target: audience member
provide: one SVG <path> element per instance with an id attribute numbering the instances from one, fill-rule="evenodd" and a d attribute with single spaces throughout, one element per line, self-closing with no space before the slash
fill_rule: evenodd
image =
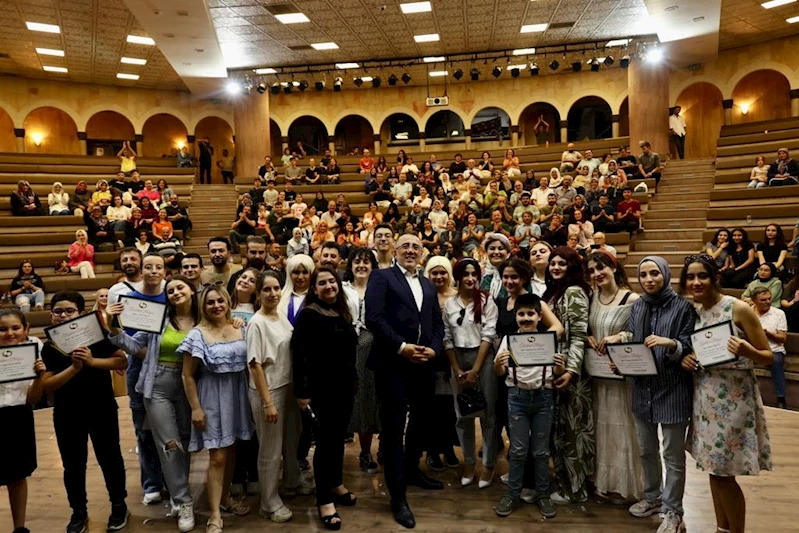
<path id="1" fill-rule="evenodd" d="M 301 183 L 304 175 L 300 167 L 297 166 L 298 160 L 293 157 L 290 160 L 289 165 L 285 171 L 285 176 L 287 184 L 297 184 Z"/>
<path id="2" fill-rule="evenodd" d="M 749 180 L 748 188 L 760 188 L 768 186 L 769 176 L 769 165 L 767 164 L 764 156 L 756 156 L 755 166 L 752 169 Z"/>
<path id="3" fill-rule="evenodd" d="M 324 168 L 316 165 L 316 161 L 313 157 L 309 161 L 309 165 L 305 171 L 305 180 L 306 184 L 311 185 L 317 185 L 325 183 L 326 179 L 325 180 Z"/>
<path id="4" fill-rule="evenodd" d="M 503 168 L 508 177 L 511 179 L 517 178 L 521 176 L 521 173 L 519 159 L 515 154 L 515 150 L 511 149 L 506 150 L 503 162 Z"/>
<path id="5" fill-rule="evenodd" d="M 42 279 L 35 271 L 33 263 L 28 260 L 23 260 L 19 265 L 17 275 L 13 278 L 9 287 L 10 295 L 15 305 L 19 307 L 21 311 L 27 313 L 33 308 L 36 312 L 44 309 L 45 297 L 44 283 Z"/>
<path id="6" fill-rule="evenodd" d="M 408 156 L 405 163 L 399 171 L 400 175 L 405 173 L 409 179 L 414 180 L 418 179 L 419 172 L 419 168 L 413 161 L 412 157 Z"/>
<path id="7" fill-rule="evenodd" d="M 95 205 L 92 209 L 89 217 L 85 219 L 87 224 L 87 229 L 89 241 L 98 251 L 113 251 L 117 243 L 114 232 L 108 219 L 103 214 L 100 205 Z"/>
<path id="8" fill-rule="evenodd" d="M 554 248 L 566 246 L 568 239 L 568 228 L 562 224 L 562 215 L 557 213 L 552 213 L 550 222 L 547 226 L 542 228 L 541 235 L 541 239 L 547 242 Z"/>
<path id="9" fill-rule="evenodd" d="M 369 174 L 372 169 L 375 165 L 375 160 L 371 156 L 369 150 L 365 148 L 363 151 L 363 155 L 359 161 L 359 168 L 361 174 Z"/>
<path id="10" fill-rule="evenodd" d="M 494 170 L 494 165 L 493 161 L 489 152 L 485 151 L 481 154 L 481 158 L 478 164 L 478 170 L 480 173 L 481 178 L 486 179 L 490 178 Z"/>
<path id="11" fill-rule="evenodd" d="M 175 193 L 171 194 L 169 203 L 165 205 L 165 208 L 169 222 L 172 224 L 173 230 L 180 230 L 184 238 L 186 237 L 188 232 L 192 227 L 192 223 L 189 218 L 187 210 L 180 206 L 179 196 Z"/>
<path id="12" fill-rule="evenodd" d="M 563 176 L 562 185 L 554 190 L 558 207 L 563 210 L 573 205 L 574 201 L 578 194 L 576 190 L 572 185 L 572 177 L 568 175 Z"/>
<path id="13" fill-rule="evenodd" d="M 725 267 L 729 256 L 730 232 L 725 228 L 721 228 L 716 233 L 712 241 L 705 244 L 705 251 L 714 261 L 717 267 L 721 270 Z"/>
<path id="14" fill-rule="evenodd" d="M 799 163 L 792 159 L 787 148 L 780 148 L 777 153 L 777 159 L 770 167 L 768 171 L 768 182 L 769 186 L 774 186 L 795 185 L 799 183 Z"/>
<path id="15" fill-rule="evenodd" d="M 784 234 L 780 225 L 772 223 L 766 226 L 763 238 L 756 248 L 756 253 L 759 264 L 772 263 L 777 270 L 781 272 L 785 268 L 784 263 L 788 254 L 788 248 L 785 242 Z"/>
<path id="16" fill-rule="evenodd" d="M 623 146 L 619 148 L 619 154 L 616 159 L 619 169 L 623 170 L 629 177 L 632 177 L 638 173 L 638 161 L 636 157 L 629 153 L 629 147 Z"/>
<path id="17" fill-rule="evenodd" d="M 782 309 L 785 313 L 788 321 L 788 331 L 792 333 L 799 333 L 799 269 L 785 286 L 783 292 L 783 298 L 780 303 Z"/>
<path id="18" fill-rule="evenodd" d="M 69 194 L 63 191 L 63 187 L 61 182 L 54 182 L 51 191 L 48 196 L 49 215 L 65 215 L 67 216 L 73 214 L 69 206 Z"/>
<path id="19" fill-rule="evenodd" d="M 268 155 L 264 157 L 264 164 L 259 167 L 258 171 L 258 175 L 262 181 L 270 182 L 268 181 L 275 181 L 277 178 L 277 170 L 272 161 L 272 157 Z"/>
<path id="20" fill-rule="evenodd" d="M 176 156 L 178 168 L 189 168 L 193 166 L 193 160 L 192 155 L 188 152 L 188 148 L 185 146 L 181 146 L 178 151 Z"/>
<path id="21" fill-rule="evenodd" d="M 341 170 L 335 158 L 331 158 L 329 163 L 327 167 L 326 175 L 327 183 L 334 184 L 340 183 L 341 179 Z"/>
<path id="22" fill-rule="evenodd" d="M 597 205 L 591 208 L 591 221 L 593 224 L 595 229 L 600 232 L 612 232 L 616 229 L 615 218 L 616 211 L 612 205 L 610 205 L 607 193 L 600 193 Z"/>
<path id="23" fill-rule="evenodd" d="M 233 222 L 229 234 L 230 243 L 234 254 L 238 255 L 240 251 L 239 245 L 246 242 L 249 236 L 254 235 L 256 223 L 253 218 L 251 206 L 245 205 L 242 210 L 236 221 Z"/>
<path id="24" fill-rule="evenodd" d="M 122 147 L 116 155 L 120 162 L 120 171 L 128 175 L 129 175 L 136 170 L 136 161 L 137 155 L 131 146 L 129 141 L 125 140 Z"/>
<path id="25" fill-rule="evenodd" d="M 560 173 L 567 173 L 575 170 L 576 166 L 583 157 L 582 154 L 574 149 L 574 143 L 568 143 L 567 148 L 562 154 L 561 158 Z"/>
<path id="26" fill-rule="evenodd" d="M 36 216 L 43 215 L 44 211 L 40 201 L 28 182 L 24 180 L 20 180 L 17 185 L 17 189 L 11 193 L 10 199 L 12 214 L 16 216 Z"/>
<path id="27" fill-rule="evenodd" d="M 88 184 L 82 180 L 77 183 L 74 194 L 70 197 L 70 209 L 74 211 L 80 209 L 84 214 L 88 212 L 91 201 L 91 194 L 88 189 Z"/>
<path id="28" fill-rule="evenodd" d="M 732 230 L 732 243 L 728 249 L 729 256 L 725 267 L 721 270 L 723 285 L 728 288 L 744 289 L 753 277 L 757 267 L 754 246 L 750 243 L 747 232 L 742 228 L 736 228 Z"/>
<path id="29" fill-rule="evenodd" d="M 594 241 L 593 237 L 594 233 L 594 227 L 591 221 L 585 219 L 584 211 L 576 208 L 571 216 L 568 231 L 569 234 L 577 235 L 578 239 L 578 250 L 585 252 L 594 245 Z"/>
<path id="30" fill-rule="evenodd" d="M 237 264 L 233 264 L 229 262 L 230 258 L 231 246 L 230 241 L 225 237 L 212 237 L 208 243 L 208 254 L 211 260 L 211 265 L 205 267 L 201 276 L 201 283 L 205 285 L 220 284 L 224 287 L 226 287 L 232 275 L 242 269 L 241 265 Z"/>
<path id="31" fill-rule="evenodd" d="M 632 190 L 629 186 L 623 189 L 623 196 L 624 200 L 617 205 L 616 216 L 617 221 L 623 231 L 629 232 L 631 236 L 636 234 L 640 228 L 642 212 L 640 202 L 632 197 Z"/>
<path id="32" fill-rule="evenodd" d="M 778 408 L 787 409 L 786 396 L 786 380 L 784 366 L 786 355 L 785 343 L 787 339 L 788 325 L 785 312 L 780 309 L 777 302 L 772 301 L 772 292 L 766 287 L 754 289 L 750 295 L 754 310 L 759 319 L 774 357 L 770 370 Z"/>
<path id="33" fill-rule="evenodd" d="M 611 245 L 606 245 L 606 237 L 605 233 L 601 232 L 597 232 L 593 234 L 594 245 L 590 247 L 595 250 L 603 251 L 608 253 L 614 257 L 618 256 L 615 248 Z"/>
<path id="34" fill-rule="evenodd" d="M 554 194 L 554 191 L 549 186 L 550 180 L 549 176 L 542 176 L 539 183 L 539 186 L 531 190 L 531 197 L 534 203 L 539 210 L 547 205 L 549 194 Z M 558 177 L 560 172 L 556 169 L 552 169 L 558 172 Z"/>
<path id="35" fill-rule="evenodd" d="M 539 224 L 542 228 L 542 230 L 549 225 L 552 218 L 556 214 L 562 217 L 563 211 L 557 204 L 557 199 L 556 194 L 553 192 L 547 196 L 547 203 L 544 207 L 540 208 L 540 213 Z"/>
<path id="36" fill-rule="evenodd" d="M 587 175 L 590 176 L 594 170 L 599 168 L 601 161 L 597 158 L 593 158 L 593 153 L 591 149 L 586 149 L 583 157 L 576 166 L 576 170 L 581 170 L 579 169 L 585 168 L 588 170 Z"/>
<path id="37" fill-rule="evenodd" d="M 202 287 L 201 280 L 201 276 L 203 269 L 203 263 L 202 258 L 199 254 L 191 252 L 183 255 L 181 259 L 179 273 L 190 281 L 191 285 L 199 292 Z"/>
<path id="38" fill-rule="evenodd" d="M 522 214 L 522 220 L 516 227 L 514 231 L 514 236 L 516 240 L 518 247 L 522 249 L 526 252 L 529 251 L 530 246 L 536 242 L 541 235 L 541 230 L 538 224 L 534 223 L 533 213 L 529 211 L 524 211 Z"/>
<path id="39" fill-rule="evenodd" d="M 747 303 L 752 304 L 753 300 L 752 295 L 757 288 L 763 287 L 770 291 L 772 301 L 774 306 L 779 307 L 782 296 L 783 288 L 782 283 L 777 276 L 778 272 L 775 266 L 771 263 L 763 263 L 758 267 L 755 279 L 749 283 L 740 298 Z"/>
<path id="40" fill-rule="evenodd" d="M 638 169 L 642 179 L 654 178 L 656 183 L 655 187 L 656 190 L 661 178 L 661 171 L 662 167 L 660 158 L 658 154 L 652 151 L 650 141 L 644 141 L 641 145 L 642 153 L 638 159 Z"/>

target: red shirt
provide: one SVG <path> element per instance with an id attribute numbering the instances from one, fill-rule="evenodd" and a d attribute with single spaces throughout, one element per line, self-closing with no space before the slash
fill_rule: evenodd
<path id="1" fill-rule="evenodd" d="M 359 164 L 360 168 L 366 171 L 370 171 L 374 166 L 375 164 L 375 160 L 371 157 L 362 157 L 359 162 Z"/>
<path id="2" fill-rule="evenodd" d="M 626 221 L 636 221 L 639 219 L 632 214 L 626 215 L 623 214 L 629 209 L 634 213 L 641 210 L 641 205 L 639 201 L 634 199 L 630 199 L 629 201 L 623 201 L 619 203 L 616 209 L 617 213 L 619 213 L 623 215 L 619 220 Z"/>

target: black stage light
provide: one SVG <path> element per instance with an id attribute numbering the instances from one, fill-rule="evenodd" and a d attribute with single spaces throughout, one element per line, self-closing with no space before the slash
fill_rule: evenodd
<path id="1" fill-rule="evenodd" d="M 361 77 L 356 77 L 354 80 L 354 85 L 355 83 L 356 87 L 360 87 L 363 85 L 363 81 Z"/>
<path id="2" fill-rule="evenodd" d="M 595 58 L 591 63 L 590 70 L 593 72 L 598 72 L 600 69 L 600 63 Z"/>
<path id="3" fill-rule="evenodd" d="M 463 70 L 459 69 L 456 69 L 453 74 L 453 76 L 456 80 L 460 80 L 463 76 L 464 75 Z"/>
<path id="4" fill-rule="evenodd" d="M 277 83 L 276 83 L 271 86 L 270 90 L 273 95 L 276 95 L 280 93 L 280 85 Z"/>
<path id="5" fill-rule="evenodd" d="M 614 64 L 614 60 L 613 56 L 610 56 L 610 55 L 606 57 L 604 61 L 605 66 L 611 66 Z"/>
<path id="6" fill-rule="evenodd" d="M 498 66 L 495 66 L 492 71 L 492 75 L 496 78 L 500 77 L 502 73 L 502 69 Z"/>
<path id="7" fill-rule="evenodd" d="M 285 94 L 290 94 L 292 91 L 292 84 L 290 83 L 282 88 Z"/>
<path id="8" fill-rule="evenodd" d="M 539 67 L 536 63 L 532 63 L 530 66 L 530 74 L 531 76 L 535 76 L 539 75 L 540 71 Z"/>
<path id="9" fill-rule="evenodd" d="M 620 61 L 620 67 L 626 70 L 629 66 L 630 61 L 630 57 L 629 55 L 625 55 Z"/>
<path id="10" fill-rule="evenodd" d="M 303 92 L 309 87 L 309 83 L 305 80 L 301 80 L 299 85 L 298 87 L 301 92 Z"/>
<path id="11" fill-rule="evenodd" d="M 315 83 L 315 87 L 316 91 L 323 91 L 325 87 L 325 82 L 323 81 L 316 81 Z"/>
<path id="12" fill-rule="evenodd" d="M 516 68 L 514 68 L 510 70 L 512 78 L 518 78 L 520 75 L 520 69 Z"/>
<path id="13" fill-rule="evenodd" d="M 478 81 L 479 79 L 480 73 L 479 69 L 475 68 L 472 68 L 470 72 L 471 80 L 474 81 Z"/>
<path id="14" fill-rule="evenodd" d="M 398 79 L 395 74 L 392 73 L 389 77 L 387 81 L 388 81 L 389 86 L 396 86 Z"/>
<path id="15" fill-rule="evenodd" d="M 382 81 L 380 77 L 374 77 L 372 80 L 372 87 L 375 88 L 379 88 L 381 85 Z"/>
<path id="16" fill-rule="evenodd" d="M 401 78 L 404 84 L 408 84 L 411 80 L 412 79 L 410 75 L 408 73 L 404 73 Z"/>
<path id="17" fill-rule="evenodd" d="M 580 61 L 576 61 L 571 64 L 571 67 L 574 72 L 580 72 L 582 68 L 582 62 Z"/>
<path id="18" fill-rule="evenodd" d="M 267 89 L 267 88 L 266 84 L 262 83 L 259 83 L 257 87 L 257 92 L 260 94 L 264 94 Z"/>
<path id="19" fill-rule="evenodd" d="M 560 65 L 558 61 L 557 60 L 553 60 L 549 65 L 549 68 L 554 71 L 558 70 L 558 69 Z"/>

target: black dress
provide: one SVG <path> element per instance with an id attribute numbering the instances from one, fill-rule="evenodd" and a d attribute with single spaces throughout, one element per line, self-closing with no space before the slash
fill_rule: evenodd
<path id="1" fill-rule="evenodd" d="M 751 282 L 757 269 L 757 262 L 756 260 L 747 267 L 737 271 L 730 269 L 723 272 L 723 283 L 724 287 L 729 288 L 744 289 Z M 748 260 L 749 251 L 754 247 L 750 244 L 744 247 L 740 250 L 736 250 L 734 246 L 729 252 L 733 263 L 733 267 L 737 268 Z"/>
<path id="2" fill-rule="evenodd" d="M 33 410 L 27 402 L 21 405 L 9 406 L 0 408 L 0 426 L 10 432 L 13 427 L 13 433 L 0 438 L 0 465 L 0 486 L 5 486 L 30 476 L 37 469 L 36 444 Z M 17 383 L 10 383 L 9 386 L 17 386 Z"/>

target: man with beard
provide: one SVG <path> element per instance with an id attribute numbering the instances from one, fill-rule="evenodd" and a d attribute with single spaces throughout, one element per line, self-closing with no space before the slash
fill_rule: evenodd
<path id="1" fill-rule="evenodd" d="M 202 257 L 198 254 L 194 253 L 190 253 L 183 256 L 180 263 L 180 274 L 184 276 L 191 281 L 198 293 L 201 292 L 202 286 L 200 279 L 203 268 Z"/>
<path id="2" fill-rule="evenodd" d="M 172 224 L 174 230 L 181 230 L 183 239 L 185 239 L 188 231 L 191 227 L 191 222 L 189 219 L 186 209 L 180 206 L 178 194 L 174 193 L 170 195 L 170 202 L 165 207 L 168 219 Z"/>
<path id="3" fill-rule="evenodd" d="M 394 262 L 394 248 L 393 229 L 387 224 L 382 224 L 377 226 L 374 232 L 374 247 L 379 268 L 381 269 L 393 267 Z"/>
<path id="4" fill-rule="evenodd" d="M 241 265 L 229 263 L 231 247 L 230 242 L 226 237 L 212 237 L 208 243 L 208 249 L 212 264 L 204 269 L 200 279 L 203 285 L 221 283 L 226 286 L 230 280 L 231 276 L 242 269 Z"/>
<path id="5" fill-rule="evenodd" d="M 249 236 L 246 242 L 246 267 L 255 269 L 262 273 L 266 267 L 267 243 L 261 236 Z M 245 270 L 241 267 L 231 275 L 227 285 L 228 294 L 233 294 L 235 289 L 235 285 L 238 279 Z"/>

